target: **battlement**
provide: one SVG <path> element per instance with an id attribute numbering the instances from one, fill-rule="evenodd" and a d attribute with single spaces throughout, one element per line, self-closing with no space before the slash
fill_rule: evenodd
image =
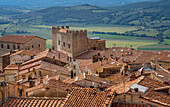
<path id="1" fill-rule="evenodd" d="M 76 31 L 69 29 L 69 28 L 68 24 L 67 26 L 63 27 L 65 26 L 58 27 L 60 26 L 52 26 L 52 30 L 55 31 L 57 31 L 65 33 L 72 33 L 77 34 L 81 33 L 82 35 L 82 33 L 87 34 L 87 30 L 79 30 L 81 31 L 77 30 Z"/>

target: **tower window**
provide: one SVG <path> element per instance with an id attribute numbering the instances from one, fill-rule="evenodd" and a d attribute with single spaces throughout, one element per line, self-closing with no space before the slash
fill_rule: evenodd
<path id="1" fill-rule="evenodd" d="M 40 47 L 40 44 L 38 44 L 38 47 Z"/>
<path id="2" fill-rule="evenodd" d="M 68 44 L 68 48 L 70 48 L 70 44 Z"/>
<path id="3" fill-rule="evenodd" d="M 10 49 L 10 45 L 7 45 L 7 49 Z"/>
<path id="4" fill-rule="evenodd" d="M 32 45 L 32 48 L 34 48 L 34 45 Z"/>
<path id="5" fill-rule="evenodd" d="M 76 69 L 76 65 L 73 65 L 73 69 Z"/>
<path id="6" fill-rule="evenodd" d="M 20 49 L 20 46 L 18 44 L 17 49 Z"/>
<path id="7" fill-rule="evenodd" d="M 5 45 L 1 44 L 1 48 L 4 48 L 4 46 Z"/>
<path id="8" fill-rule="evenodd" d="M 16 48 L 14 44 L 13 46 L 13 50 L 17 49 Z"/>
<path id="9" fill-rule="evenodd" d="M 60 41 L 58 39 L 58 45 L 60 45 Z"/>
<path id="10" fill-rule="evenodd" d="M 65 42 L 63 42 L 63 46 L 65 47 Z"/>
<path id="11" fill-rule="evenodd" d="M 67 56 L 67 61 L 69 61 L 69 56 Z"/>

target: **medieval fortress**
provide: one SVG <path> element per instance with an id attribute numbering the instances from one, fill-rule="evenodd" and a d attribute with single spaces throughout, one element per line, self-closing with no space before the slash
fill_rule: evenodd
<path id="1" fill-rule="evenodd" d="M 61 26 L 61 29 L 59 26 L 55 27 L 53 25 L 52 30 L 52 47 L 54 50 L 63 52 L 68 54 L 68 56 L 73 57 L 80 55 L 85 52 L 86 52 L 90 49 L 97 50 L 101 50 L 105 49 L 105 40 L 93 39 L 88 38 L 87 35 L 87 30 L 79 30 L 81 31 L 76 30 L 76 31 L 69 29 L 69 26 L 63 27 L 65 26 Z"/>

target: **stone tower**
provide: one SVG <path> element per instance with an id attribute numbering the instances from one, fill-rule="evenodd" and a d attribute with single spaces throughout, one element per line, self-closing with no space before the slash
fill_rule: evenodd
<path id="1" fill-rule="evenodd" d="M 73 57 L 72 58 L 83 53 L 87 51 L 87 30 L 74 31 L 70 29 L 69 30 L 69 26 L 66 26 L 65 29 L 63 25 L 61 28 L 59 26 L 55 27 L 53 25 L 52 30 L 52 48 L 57 51 L 64 52 L 62 53 L 67 53 L 69 57 Z"/>

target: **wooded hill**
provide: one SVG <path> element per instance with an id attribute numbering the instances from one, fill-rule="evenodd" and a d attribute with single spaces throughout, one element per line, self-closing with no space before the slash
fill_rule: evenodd
<path id="1" fill-rule="evenodd" d="M 71 22 L 76 23 L 97 24 L 110 24 L 131 25 L 138 25 L 148 27 L 170 27 L 170 12 L 169 8 L 170 4 L 170 0 L 160 0 L 162 1 L 158 1 L 144 2 L 131 4 L 124 6 L 110 8 L 106 8 L 88 5 L 88 4 L 76 6 L 70 6 L 65 7 L 61 6 L 57 6 L 48 8 L 34 12 L 27 13 L 23 15 L 19 15 L 12 18 L 17 19 L 19 19 L 24 22 L 29 23 L 36 23 L 34 22 L 41 24 L 49 24 L 47 25 L 62 23 L 69 23 Z"/>

